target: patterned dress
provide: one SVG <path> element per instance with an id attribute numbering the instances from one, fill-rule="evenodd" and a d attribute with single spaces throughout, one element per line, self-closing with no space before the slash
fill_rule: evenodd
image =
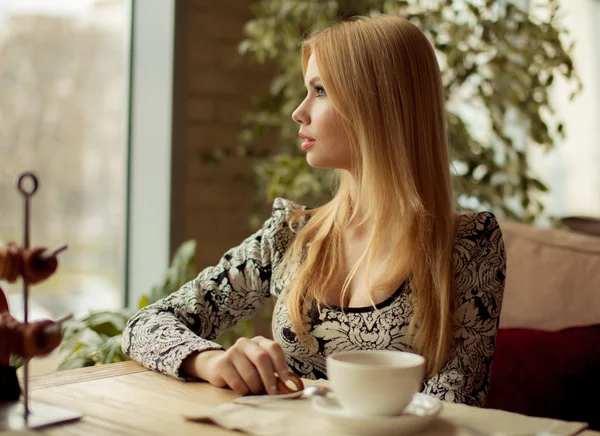
<path id="1" fill-rule="evenodd" d="M 254 316 L 270 298 L 277 298 L 273 315 L 273 338 L 282 346 L 290 369 L 300 376 L 309 379 L 326 378 L 326 356 L 337 352 L 349 350 L 391 350 L 412 351 L 407 341 L 407 330 L 414 308 L 409 280 L 405 281 L 393 295 L 375 307 L 353 308 L 326 307 L 311 312 L 311 341 L 305 347 L 291 330 L 285 296 L 280 296 L 288 280 L 282 276 L 280 266 L 283 255 L 295 236 L 288 224 L 290 211 L 298 206 L 285 199 L 275 199 L 273 213 L 260 230 L 226 253 L 216 266 L 206 268 L 193 280 L 171 295 L 141 310 L 130 319 L 124 331 L 122 347 L 125 353 L 148 368 L 184 380 L 179 371 L 184 358 L 197 351 L 223 349 L 213 340 L 236 324 Z M 478 406 L 482 405 L 487 392 L 504 289 L 506 262 L 501 230 L 494 216 L 488 212 L 461 214 L 454 251 L 456 300 L 454 317 L 455 323 L 454 338 L 449 357 L 439 373 L 425 380 L 422 391 L 443 400 Z"/>

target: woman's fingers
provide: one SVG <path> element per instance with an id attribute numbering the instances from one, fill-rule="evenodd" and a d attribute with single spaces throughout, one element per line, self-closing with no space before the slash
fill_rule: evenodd
<path id="1" fill-rule="evenodd" d="M 266 392 L 270 394 L 280 393 L 277 387 L 277 381 L 276 372 L 285 382 L 289 377 L 289 372 L 284 353 L 279 344 L 263 337 L 256 337 L 252 339 L 241 338 L 226 352 L 219 364 L 217 370 L 230 387 L 238 394 L 245 395 L 249 393 L 256 394 Z"/>
<path id="2" fill-rule="evenodd" d="M 232 356 L 233 365 L 240 376 L 252 394 L 258 394 L 263 392 L 264 390 L 262 381 L 257 369 L 244 351 L 237 351 Z"/>
<path id="3" fill-rule="evenodd" d="M 247 345 L 246 354 L 259 373 L 262 384 L 265 388 L 266 392 L 270 394 L 278 394 L 276 377 L 275 376 L 275 365 L 269 352 L 260 346 L 255 341 L 250 341 Z"/>
<path id="4" fill-rule="evenodd" d="M 281 347 L 278 343 L 260 336 L 252 339 L 257 344 L 268 353 L 272 362 L 274 369 L 283 381 L 287 381 L 289 373 L 287 362 L 285 356 Z"/>
<path id="5" fill-rule="evenodd" d="M 243 396 L 248 394 L 250 391 L 250 389 L 238 372 L 235 366 L 232 361 L 232 363 L 222 365 L 220 369 L 220 376 L 231 389 L 236 393 Z"/>

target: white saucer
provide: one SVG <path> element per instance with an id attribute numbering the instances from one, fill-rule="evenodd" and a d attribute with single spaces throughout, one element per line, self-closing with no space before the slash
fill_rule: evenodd
<path id="1" fill-rule="evenodd" d="M 442 401 L 418 392 L 402 414 L 397 416 L 363 416 L 353 415 L 338 402 L 333 393 L 325 397 L 317 397 L 313 399 L 312 404 L 314 410 L 327 417 L 331 424 L 352 434 L 386 435 L 390 434 L 399 435 L 408 435 L 424 429 L 438 416 L 442 408 Z"/>

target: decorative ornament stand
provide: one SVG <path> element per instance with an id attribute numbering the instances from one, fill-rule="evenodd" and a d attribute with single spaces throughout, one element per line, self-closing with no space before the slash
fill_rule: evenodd
<path id="1" fill-rule="evenodd" d="M 58 266 L 56 256 L 68 246 L 62 245 L 49 252 L 42 248 L 30 249 L 30 200 L 38 188 L 38 179 L 32 172 L 25 172 L 19 177 L 17 187 L 24 199 L 23 244 L 21 248 L 11 243 L 1 247 L 2 251 L 0 258 L 0 278 L 13 282 L 20 276 L 23 282 L 24 315 L 22 324 L 9 314 L 7 299 L 0 288 L 0 374 L 0 433 L 26 429 L 33 429 L 77 420 L 83 417 L 81 413 L 37 401 L 31 401 L 29 397 L 29 359 L 47 354 L 57 347 L 62 339 L 61 326 L 71 315 L 56 321 L 45 320 L 28 323 L 29 285 L 38 283 L 50 277 Z M 22 398 L 20 398 L 21 391 L 15 369 L 8 364 L 8 358 L 12 354 L 25 358 Z"/>

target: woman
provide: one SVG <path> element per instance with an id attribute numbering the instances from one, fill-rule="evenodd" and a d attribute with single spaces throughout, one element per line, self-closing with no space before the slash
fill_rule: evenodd
<path id="1" fill-rule="evenodd" d="M 307 96 L 292 115 L 298 125 L 309 164 L 317 168 L 336 168 L 339 185 L 333 200 L 312 210 L 283 199 L 275 199 L 272 216 L 259 231 L 225 254 L 217 266 L 204 269 L 197 278 L 172 295 L 140 311 L 129 322 L 123 334 L 123 351 L 147 367 L 180 378 L 200 378 L 220 387 L 229 387 L 238 393 L 276 393 L 275 372 L 285 379 L 289 369 L 299 376 L 314 379 L 326 377 L 326 356 L 343 350 L 364 349 L 406 350 L 423 354 L 429 366 L 423 391 L 444 400 L 482 406 L 486 394 L 504 288 L 505 258 L 501 231 L 492 213 L 457 214 L 453 212 L 443 88 L 434 52 L 424 35 L 407 20 L 387 15 L 339 23 L 303 43 L 302 56 Z M 264 338 L 240 339 L 227 351 L 211 340 L 237 323 L 253 316 L 273 295 L 277 300 L 273 316 L 273 341 Z"/>

